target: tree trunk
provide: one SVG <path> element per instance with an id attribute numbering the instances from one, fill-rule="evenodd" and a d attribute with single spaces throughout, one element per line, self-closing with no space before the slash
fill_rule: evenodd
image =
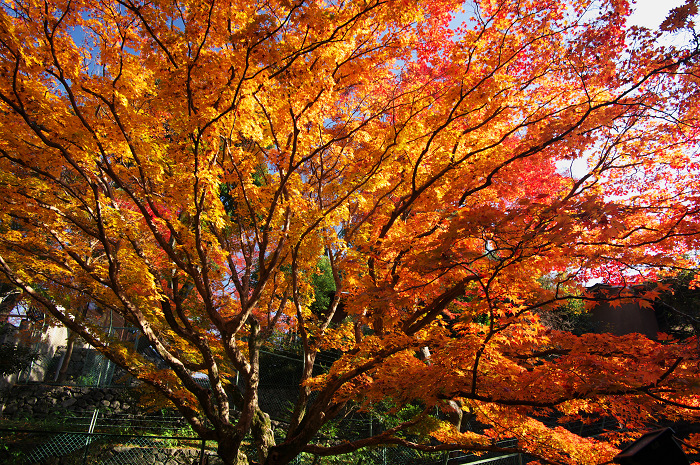
<path id="1" fill-rule="evenodd" d="M 64 356 L 62 361 L 61 366 L 58 372 L 56 382 L 62 383 L 66 381 L 68 367 L 71 359 L 74 346 L 76 339 L 80 336 L 76 332 L 69 330 L 69 336 L 67 342 L 66 352 Z M 89 309 L 89 303 L 83 306 L 80 318 L 81 323 L 86 317 Z"/>
<path id="2" fill-rule="evenodd" d="M 72 331 L 67 341 L 66 351 L 62 360 L 61 365 L 57 374 L 56 382 L 60 383 L 64 383 L 66 381 L 68 368 L 71 359 L 74 346 L 77 334 Z"/>
<path id="3" fill-rule="evenodd" d="M 266 465 L 288 465 L 291 461 L 298 454 L 290 452 L 289 448 L 282 448 L 278 446 L 273 447 L 268 456 L 266 462 L 263 463 Z"/>
<path id="4" fill-rule="evenodd" d="M 264 465 L 287 465 L 299 455 L 311 439 L 316 431 L 320 428 L 320 424 L 316 422 L 310 425 L 306 425 L 297 431 L 294 437 L 290 438 L 288 437 L 286 441 L 281 444 L 271 447 Z"/>
<path id="5" fill-rule="evenodd" d="M 217 452 L 224 465 L 248 465 L 249 463 L 247 456 L 240 448 L 240 442 L 232 440 L 219 440 L 218 445 Z"/>
<path id="6" fill-rule="evenodd" d="M 258 459 L 261 464 L 266 462 L 269 451 L 275 444 L 275 440 L 271 422 L 269 415 L 261 410 L 260 408 L 257 408 L 253 417 L 251 427 L 251 431 L 256 447 L 258 454 Z"/>

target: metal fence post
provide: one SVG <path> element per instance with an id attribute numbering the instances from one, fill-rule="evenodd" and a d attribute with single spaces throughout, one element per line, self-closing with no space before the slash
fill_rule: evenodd
<path id="1" fill-rule="evenodd" d="M 206 460 L 205 451 L 205 446 L 206 440 L 202 439 L 201 442 L 200 454 L 199 458 L 198 465 L 207 465 L 208 460 Z"/>
<path id="2" fill-rule="evenodd" d="M 85 442 L 85 450 L 82 465 L 86 465 L 87 463 L 88 452 L 91 439 L 95 426 L 99 410 L 100 409 L 95 409 L 89 427 Z"/>

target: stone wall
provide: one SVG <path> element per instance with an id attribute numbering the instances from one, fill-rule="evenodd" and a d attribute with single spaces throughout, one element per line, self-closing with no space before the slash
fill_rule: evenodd
<path id="1" fill-rule="evenodd" d="M 97 408 L 106 415 L 140 414 L 140 411 L 130 389 L 112 388 L 98 388 L 63 386 L 56 386 L 40 384 L 14 385 L 0 392 L 0 419 L 14 419 L 41 420 L 54 415 L 61 415 L 68 413 L 78 416 L 91 413 Z"/>

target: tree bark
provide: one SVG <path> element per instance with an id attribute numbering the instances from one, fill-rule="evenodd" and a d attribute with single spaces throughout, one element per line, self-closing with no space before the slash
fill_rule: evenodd
<path id="1" fill-rule="evenodd" d="M 63 358 L 57 377 L 56 382 L 62 383 L 66 381 L 68 367 L 71 359 L 74 346 L 76 339 L 80 336 L 77 332 L 69 330 L 68 328 L 69 334 L 70 332 L 67 342 L 66 352 Z M 89 305 L 87 303 L 83 308 L 81 314 L 80 319 L 81 323 L 86 317 L 89 309 Z"/>
<path id="2" fill-rule="evenodd" d="M 266 462 L 269 451 L 271 447 L 275 446 L 275 442 L 274 433 L 269 415 L 261 410 L 260 408 L 256 408 L 256 410 L 252 420 L 251 429 L 258 454 L 258 459 L 261 464 Z"/>
<path id="3" fill-rule="evenodd" d="M 74 347 L 75 341 L 77 337 L 77 333 L 71 331 L 71 333 L 67 341 L 66 351 L 61 363 L 59 370 L 57 375 L 56 382 L 60 383 L 64 383 L 66 381 L 68 369 Z"/>
<path id="4" fill-rule="evenodd" d="M 224 465 L 248 465 L 249 463 L 247 456 L 240 448 L 241 442 L 234 439 L 229 440 L 219 440 L 218 443 L 217 452 L 219 456 L 224 463 Z"/>

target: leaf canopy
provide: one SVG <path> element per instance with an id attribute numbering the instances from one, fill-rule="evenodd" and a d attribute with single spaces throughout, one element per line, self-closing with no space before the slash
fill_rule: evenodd
<path id="1" fill-rule="evenodd" d="M 326 456 L 380 443 L 397 444 L 423 450 L 503 450 L 495 440 L 518 437 L 517 449 L 553 462 L 597 463 L 615 455 L 615 438 L 588 439 L 542 422 L 554 411 L 567 417 L 604 415 L 632 428 L 664 419 L 694 419 L 698 408 L 696 340 L 654 342 L 639 335 L 573 334 L 545 327 L 538 316 L 570 299 L 586 300 L 579 287 L 593 277 L 621 286 L 668 268 L 693 267 L 698 238 L 698 46 L 661 47 L 658 32 L 625 27 L 628 1 L 495 0 L 465 3 L 443 0 L 161 2 L 81 0 L 7 1 L 0 12 L 0 270 L 36 303 L 115 362 L 166 396 L 204 438 L 216 439 L 225 463 L 239 463 L 243 438 L 252 433 L 260 463 L 287 463 L 303 450 Z M 304 368 L 297 404 L 278 445 L 258 401 L 260 348 L 281 338 L 296 338 L 303 347 Z M 422 412 L 370 438 L 350 443 L 318 444 L 313 436 L 340 411 L 381 401 Z M 168 366 L 165 370 L 104 332 L 98 317 L 79 317 L 87 302 L 137 327 Z M 467 433 L 426 417 L 433 407 L 455 398 L 484 428 Z M 326 374 L 314 376 L 315 354 L 332 348 L 342 354 Z M 440 444 L 401 435 L 420 423 Z M 474 17 L 451 30 L 453 13 L 463 8 Z M 668 20 L 675 28 L 687 19 L 690 5 Z M 195 373 L 206 373 L 213 389 L 203 389 L 194 379 Z M 345 323 L 331 325 L 342 299 Z M 415 354 L 428 346 L 430 363 Z M 319 312 L 321 288 L 328 298 Z"/>

